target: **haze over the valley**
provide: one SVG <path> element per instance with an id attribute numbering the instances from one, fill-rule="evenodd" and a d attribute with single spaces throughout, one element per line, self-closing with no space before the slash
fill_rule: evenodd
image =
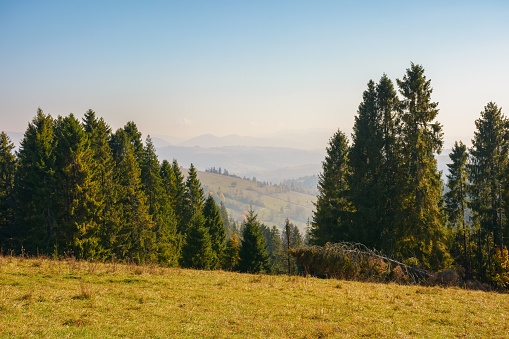
<path id="1" fill-rule="evenodd" d="M 97 2 L 30 2 L 1 2 L 0 11 L 0 130 L 23 133 L 38 107 L 55 116 L 73 113 L 80 117 L 90 108 L 109 123 L 114 130 L 133 120 L 144 135 L 161 137 L 174 146 L 184 142 L 188 146 L 204 146 L 242 145 L 249 146 L 278 146 L 305 149 L 324 149 L 328 138 L 339 128 L 349 135 L 366 84 L 371 79 L 377 80 L 385 73 L 394 80 L 403 76 L 411 61 L 423 65 L 434 89 L 432 100 L 439 102 L 440 113 L 438 119 L 444 126 L 446 147 L 450 148 L 454 141 L 460 139 L 468 143 L 472 136 L 479 113 L 490 100 L 504 108 L 509 107 L 507 84 L 509 65 L 505 60 L 509 50 L 509 5 L 500 1 L 429 2 L 422 4 L 395 1 L 339 2 L 314 3 L 298 1 L 240 3 L 224 2 Z M 203 135 L 217 136 L 203 143 Z"/>

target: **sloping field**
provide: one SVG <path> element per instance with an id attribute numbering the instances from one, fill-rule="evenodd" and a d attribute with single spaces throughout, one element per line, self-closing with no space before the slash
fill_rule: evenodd
<path id="1" fill-rule="evenodd" d="M 284 186 L 278 186 L 264 185 L 261 183 L 243 179 L 205 172 L 198 172 L 198 177 L 206 193 L 210 193 L 219 200 L 223 202 L 236 221 L 241 221 L 247 210 L 252 206 L 255 211 L 258 215 L 258 219 L 269 227 L 275 225 L 282 229 L 287 217 L 304 232 L 308 218 L 312 220 L 313 203 L 316 202 L 316 196 L 303 189 L 299 192 L 289 190 Z"/>
<path id="2" fill-rule="evenodd" d="M 218 271 L 200 271 L 109 263 L 97 264 L 72 260 L 28 259 L 0 256 L 0 338 L 7 338 L 99 338 L 299 338 L 505 338 L 509 336 L 509 295 L 438 287 L 402 286 L 391 284 L 374 284 L 312 278 L 242 274 Z"/>

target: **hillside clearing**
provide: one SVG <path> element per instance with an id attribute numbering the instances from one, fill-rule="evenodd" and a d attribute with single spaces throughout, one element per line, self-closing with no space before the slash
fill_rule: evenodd
<path id="1" fill-rule="evenodd" d="M 243 220 L 246 211 L 252 206 L 258 215 L 258 219 L 269 226 L 276 225 L 280 228 L 283 226 L 287 217 L 296 225 L 304 232 L 308 221 L 312 218 L 316 194 L 311 194 L 312 190 L 302 190 L 310 192 L 306 193 L 284 190 L 284 186 L 278 186 L 264 185 L 259 182 L 255 182 L 248 180 L 211 173 L 198 171 L 198 177 L 206 193 L 212 194 L 217 200 L 223 202 L 232 216 L 236 220 Z M 187 175 L 187 171 L 183 169 L 183 173 Z"/>
<path id="2" fill-rule="evenodd" d="M 354 337 L 391 338 L 423 337 L 500 338 L 509 336 L 509 295 L 448 288 L 378 284 L 288 276 L 251 275 L 219 271 L 199 271 L 174 268 L 81 262 L 71 259 L 66 260 L 32 259 L 2 256 L 0 260 L 0 337 L 24 338 L 33 337 L 62 337 L 109 338 L 120 337 L 227 338 L 231 337 L 282 338 Z"/>

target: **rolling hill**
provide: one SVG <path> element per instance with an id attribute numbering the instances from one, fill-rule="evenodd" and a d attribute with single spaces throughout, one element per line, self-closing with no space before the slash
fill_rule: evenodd
<path id="1" fill-rule="evenodd" d="M 206 194 L 210 194 L 219 202 L 223 202 L 231 215 L 235 220 L 242 221 L 247 210 L 252 206 L 253 210 L 258 214 L 258 219 L 268 226 L 276 225 L 277 227 L 282 228 L 287 218 L 304 232 L 308 219 L 312 220 L 312 213 L 316 199 L 316 190 L 310 190 L 294 187 L 286 185 L 267 185 L 260 182 L 212 173 L 198 171 L 198 177 Z M 187 176 L 187 170 L 183 169 L 183 173 Z"/>

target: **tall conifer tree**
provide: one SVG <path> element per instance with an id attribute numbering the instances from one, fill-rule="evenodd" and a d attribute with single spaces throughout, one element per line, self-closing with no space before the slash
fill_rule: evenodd
<path id="1" fill-rule="evenodd" d="M 54 196 L 56 184 L 55 179 L 55 159 L 53 130 L 54 122 L 51 116 L 46 114 L 39 108 L 36 115 L 25 132 L 18 154 L 19 163 L 15 178 L 16 218 L 18 225 L 16 232 L 16 237 L 23 241 L 24 248 L 30 253 L 49 253 L 54 249 L 56 208 Z"/>
<path id="2" fill-rule="evenodd" d="M 260 228 L 264 237 L 267 253 L 269 257 L 269 262 L 270 272 L 276 274 L 285 273 L 285 266 L 284 268 L 285 256 L 283 250 L 281 238 L 281 234 L 279 230 L 275 225 L 271 228 L 263 224 L 260 224 Z"/>
<path id="3" fill-rule="evenodd" d="M 197 176 L 197 171 L 192 163 L 190 166 L 186 183 L 187 192 L 190 209 L 192 215 L 201 212 L 204 205 L 205 198 L 204 197 L 204 192 L 200 182 Z"/>
<path id="4" fill-rule="evenodd" d="M 54 132 L 55 138 L 55 181 L 57 191 L 53 200 L 56 205 L 56 221 L 55 230 L 57 247 L 65 251 L 71 251 L 79 258 L 92 258 L 97 256 L 100 252 L 99 246 L 98 227 L 94 220 L 100 209 L 100 204 L 98 200 L 100 187 L 95 174 L 96 166 L 88 138 L 80 123 L 71 113 L 68 117 L 59 117 L 56 123 Z"/>
<path id="5" fill-rule="evenodd" d="M 451 254 L 460 255 L 459 262 L 466 270 L 467 276 L 470 276 L 470 261 L 468 257 L 467 227 L 465 214 L 467 210 L 469 185 L 467 168 L 468 158 L 468 154 L 466 146 L 460 141 L 455 143 L 449 156 L 452 163 L 447 164 L 449 170 L 447 186 L 449 191 L 445 193 L 445 209 L 447 214 L 448 224 L 454 234 L 459 235 L 452 240 L 456 243 L 451 249 Z M 453 253 L 455 248 L 459 248 L 459 253 Z"/>
<path id="6" fill-rule="evenodd" d="M 205 225 L 205 219 L 201 213 L 197 213 L 192 217 L 185 243 L 183 247 L 182 256 L 182 263 L 184 267 L 187 267 L 201 269 L 210 269 L 212 265 L 214 254 L 212 248 L 211 238 L 208 230 Z"/>
<path id="7" fill-rule="evenodd" d="M 211 268 L 214 269 L 219 267 L 224 254 L 226 233 L 221 216 L 219 209 L 218 209 L 213 197 L 210 194 L 204 204 L 203 211 L 203 215 L 205 219 L 205 227 L 207 228 L 210 235 L 213 254 L 213 258 L 211 264 Z"/>
<path id="8" fill-rule="evenodd" d="M 250 209 L 242 228 L 242 240 L 239 252 L 239 260 L 238 269 L 242 272 L 256 273 L 261 272 L 267 272 L 269 269 L 269 257 L 267 253 L 264 239 L 257 216 L 252 209 Z"/>
<path id="9" fill-rule="evenodd" d="M 444 241 L 444 217 L 441 209 L 442 195 L 442 182 L 434 154 L 442 151 L 443 137 L 442 126 L 435 120 L 438 114 L 438 103 L 431 101 L 432 88 L 429 80 L 425 77 L 423 67 L 412 63 L 403 78 L 396 80 L 402 97 L 402 136 L 404 144 L 402 151 L 403 169 L 407 175 L 401 188 L 401 219 L 395 222 L 396 230 L 395 251 L 404 258 L 413 256 L 418 259 L 421 265 L 428 268 L 437 269 L 444 265 L 447 260 L 447 256 Z"/>
<path id="10" fill-rule="evenodd" d="M 154 234 L 152 230 L 152 221 L 148 212 L 148 208 L 140 180 L 141 172 L 135 157 L 134 148 L 124 130 L 120 129 L 112 136 L 112 141 L 114 145 L 114 157 L 116 162 L 114 175 L 114 179 L 118 187 L 118 196 L 117 207 L 121 212 L 120 222 L 117 226 L 115 233 L 115 242 L 114 246 L 117 256 L 124 258 L 131 258 L 139 262 L 154 260 L 155 251 L 154 248 Z"/>
<path id="11" fill-rule="evenodd" d="M 113 255 L 113 249 L 115 229 L 120 222 L 121 211 L 116 206 L 118 198 L 118 187 L 113 179 L 113 175 L 115 166 L 109 141 L 111 137 L 111 129 L 105 121 L 101 118 L 97 118 L 94 111 L 88 110 L 85 114 L 83 120 L 83 128 L 88 137 L 96 167 L 95 175 L 95 179 L 98 183 L 100 188 L 97 198 L 100 207 L 98 213 L 91 218 L 98 224 L 98 236 L 100 240 L 100 248 L 101 252 L 99 256 L 107 259 Z"/>
<path id="12" fill-rule="evenodd" d="M 157 247 L 158 260 L 172 266 L 177 264 L 180 253 L 180 236 L 177 235 L 176 220 L 171 201 L 171 195 L 167 194 L 161 175 L 161 168 L 155 152 L 155 148 L 151 140 L 150 136 L 147 136 L 145 148 L 141 160 L 141 181 L 144 192 L 147 198 L 148 212 L 151 216 L 154 224 L 153 229 L 156 239 L 155 239 Z"/>
<path id="13" fill-rule="evenodd" d="M 349 148 L 347 138 L 341 131 L 337 131 L 330 140 L 327 149 L 327 154 L 325 160 L 322 165 L 323 171 L 319 176 L 318 188 L 319 192 L 315 206 L 316 210 L 314 212 L 311 233 L 311 243 L 317 245 L 323 245 L 328 242 L 332 242 L 347 241 L 351 240 L 351 217 L 352 209 L 348 194 L 348 184 L 347 179 L 349 174 L 348 159 Z"/>
<path id="14" fill-rule="evenodd" d="M 368 84 L 368 88 L 364 93 L 355 121 L 352 138 L 353 142 L 349 155 L 349 163 L 351 174 L 349 178 L 349 193 L 355 210 L 352 234 L 353 240 L 381 250 L 388 250 L 392 239 L 392 223 L 395 203 L 398 166 L 397 155 L 399 151 L 397 141 L 398 134 L 397 127 L 397 111 L 398 99 L 391 80 L 384 74 L 377 85 L 371 80 Z"/>
<path id="15" fill-rule="evenodd" d="M 376 85 L 371 79 L 368 84 L 368 88 L 363 95 L 363 101 L 359 106 L 353 130 L 352 141 L 349 157 L 350 174 L 349 178 L 349 195 L 355 210 L 354 216 L 352 240 L 362 243 L 369 247 L 375 247 L 379 244 L 383 216 L 382 212 L 383 202 L 382 178 L 383 174 L 381 170 L 382 162 L 382 150 L 383 136 L 381 127 L 382 117 L 381 111 L 378 109 Z"/>
<path id="16" fill-rule="evenodd" d="M 127 136 L 129 141 L 133 147 L 133 152 L 137 161 L 138 161 L 140 167 L 142 166 L 141 164 L 144 152 L 144 149 L 142 139 L 142 133 L 138 130 L 137 126 L 133 121 L 129 121 L 123 128 Z"/>
<path id="17" fill-rule="evenodd" d="M 189 200 L 185 183 L 184 178 L 176 159 L 174 159 L 172 163 L 172 168 L 175 180 L 174 206 L 177 220 L 177 230 L 181 235 L 185 236 L 191 217 L 191 213 Z"/>
<path id="18" fill-rule="evenodd" d="M 177 209 L 176 208 L 176 181 L 175 174 L 173 170 L 172 166 L 167 160 L 163 160 L 161 164 L 160 175 L 162 181 L 162 185 L 166 195 L 170 201 L 173 210 Z"/>
<path id="19" fill-rule="evenodd" d="M 4 246 L 4 248 L 14 249 L 13 237 L 15 224 L 14 215 L 15 208 L 14 189 L 14 178 L 16 170 L 16 158 L 13 152 L 14 148 L 14 145 L 6 133 L 2 132 L 0 134 L 0 215 L 0 246 Z"/>
<path id="20" fill-rule="evenodd" d="M 478 256 L 477 260 L 482 274 L 484 276 L 489 268 L 482 265 L 485 263 L 490 264 L 494 246 L 503 247 L 504 243 L 503 235 L 506 211 L 507 205 L 509 201 L 507 195 L 509 182 L 508 178 L 509 121 L 502 113 L 501 108 L 491 101 L 484 108 L 479 119 L 475 122 L 476 128 L 472 145 L 469 169 L 471 184 L 471 199 L 470 206 L 474 214 L 474 219 L 480 228 L 479 238 L 481 245 L 477 252 Z"/>

